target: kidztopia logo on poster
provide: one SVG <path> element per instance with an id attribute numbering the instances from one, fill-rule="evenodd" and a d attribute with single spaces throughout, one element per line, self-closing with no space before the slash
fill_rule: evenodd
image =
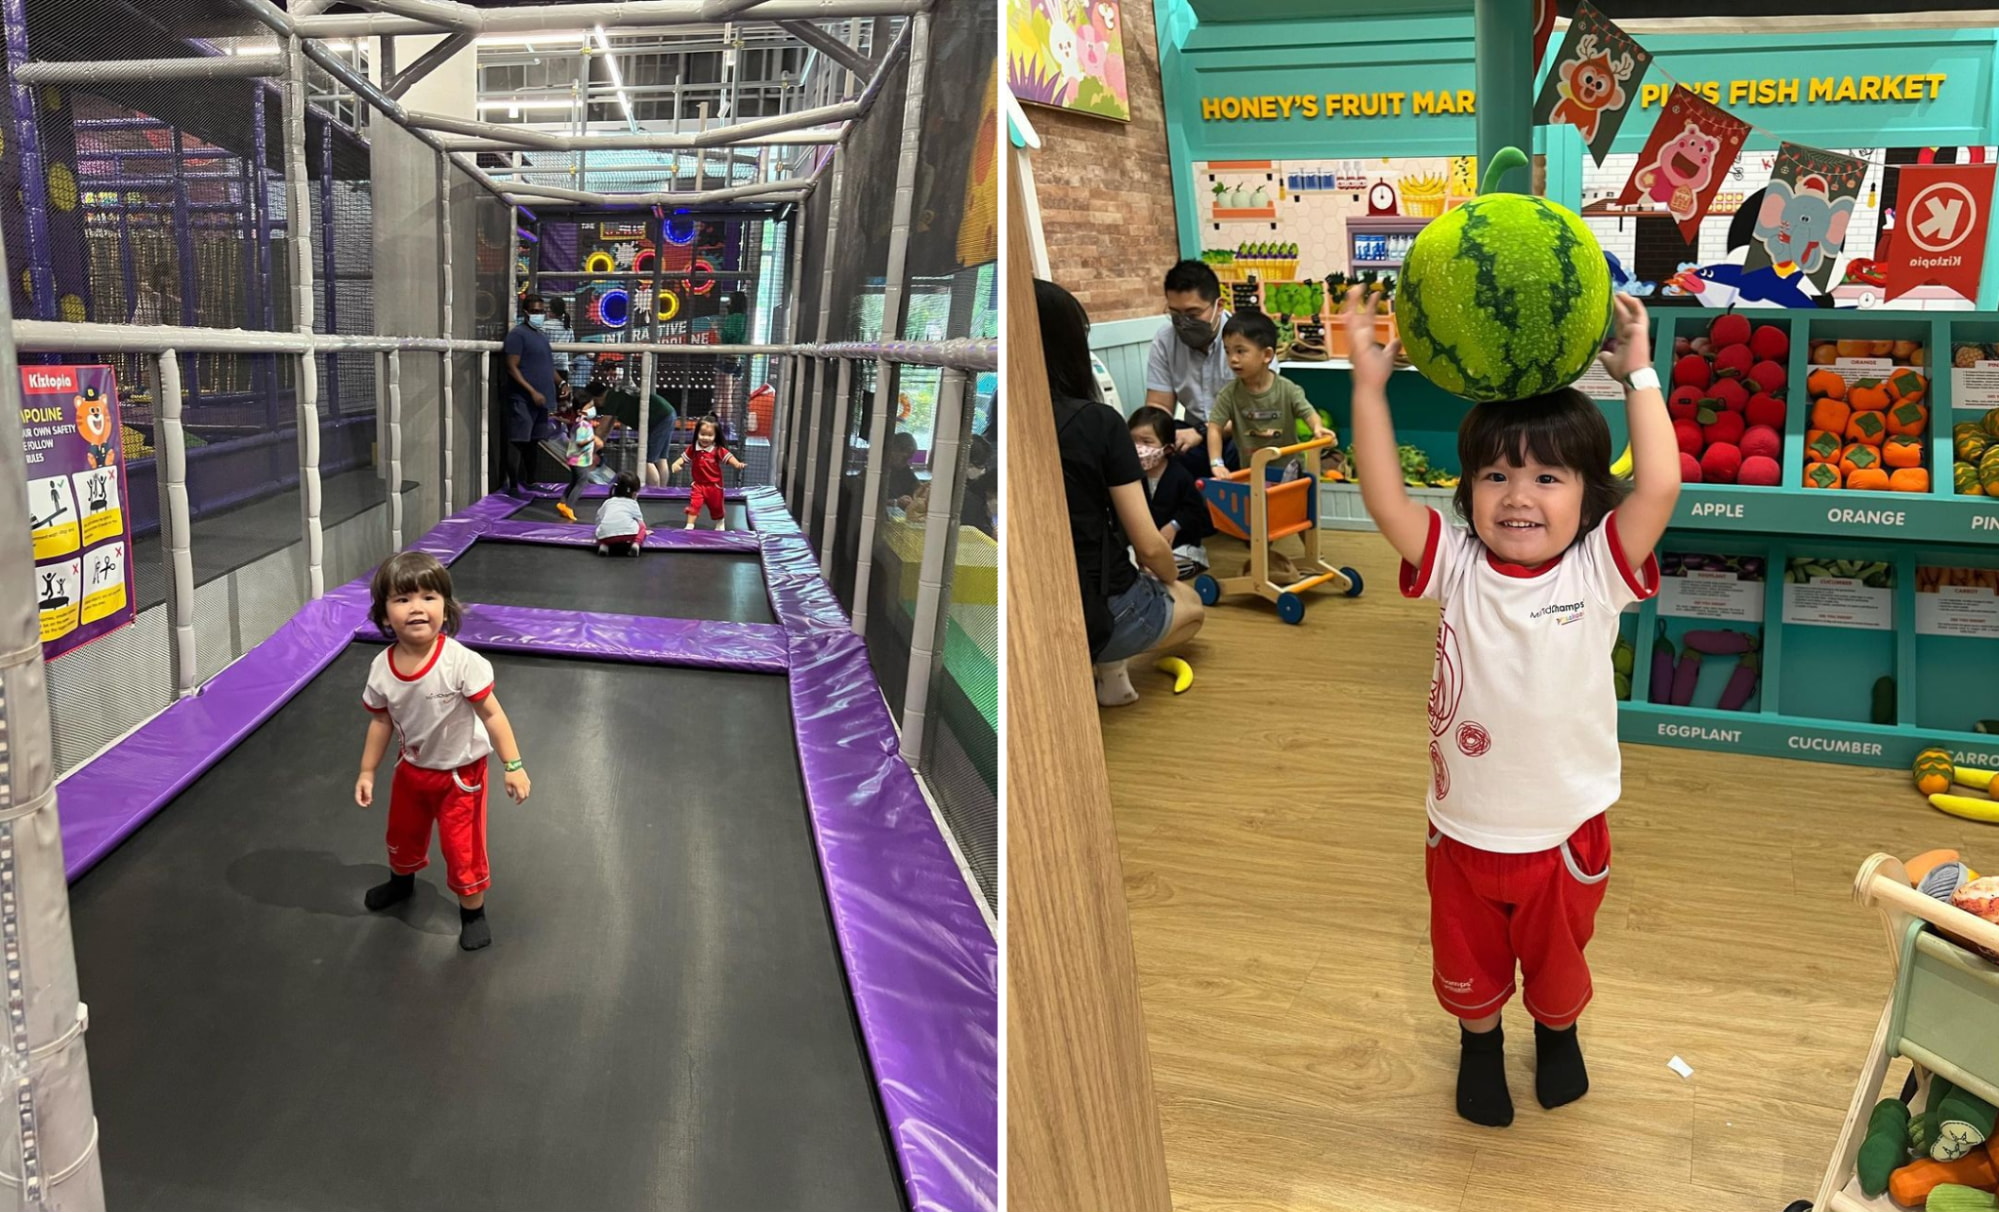
<path id="1" fill-rule="evenodd" d="M 49 660 L 133 621 L 137 611 L 130 587 L 131 534 L 121 424 L 113 371 L 107 366 L 33 366 L 21 368 L 24 447 L 28 473 L 29 524 L 33 542 L 36 592 L 45 660 Z"/>

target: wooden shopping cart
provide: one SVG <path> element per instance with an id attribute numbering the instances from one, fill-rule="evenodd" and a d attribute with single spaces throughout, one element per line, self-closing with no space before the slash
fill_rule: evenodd
<path id="1" fill-rule="evenodd" d="M 1326 584 L 1353 598 L 1364 592 L 1362 578 L 1355 569 L 1327 564 L 1322 547 L 1323 528 L 1319 527 L 1320 452 L 1332 444 L 1332 438 L 1318 438 L 1287 446 L 1257 450 L 1249 468 L 1199 482 L 1217 530 L 1248 541 L 1252 559 L 1243 576 L 1221 579 L 1205 573 L 1194 584 L 1203 604 L 1212 606 L 1224 594 L 1253 593 L 1275 604 L 1280 618 L 1293 625 L 1302 621 L 1305 611 L 1304 592 Z M 1287 585 L 1270 580 L 1270 543 L 1293 535 L 1304 535 L 1307 552 L 1302 579 Z M 1282 481 L 1283 460 L 1300 457 L 1303 469 L 1296 478 Z"/>

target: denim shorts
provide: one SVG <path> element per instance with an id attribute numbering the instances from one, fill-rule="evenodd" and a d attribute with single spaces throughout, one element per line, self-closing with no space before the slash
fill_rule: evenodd
<path id="1" fill-rule="evenodd" d="M 1141 574 L 1131 587 L 1108 602 L 1113 620 L 1112 635 L 1094 660 L 1098 663 L 1108 663 L 1130 659 L 1156 648 L 1171 629 L 1175 610 L 1174 600 L 1168 587 L 1152 577 Z"/>

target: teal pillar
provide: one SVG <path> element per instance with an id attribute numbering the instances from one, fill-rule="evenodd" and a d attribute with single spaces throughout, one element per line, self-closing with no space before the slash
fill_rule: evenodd
<path id="1" fill-rule="evenodd" d="M 1533 85 L 1537 67 L 1533 54 L 1534 0 L 1475 0 L 1475 72 L 1477 151 L 1481 174 L 1499 149 L 1510 146 L 1530 155 L 1533 149 Z M 1505 173 L 1494 188 L 1499 192 L 1530 193 L 1532 184 L 1531 164 Z"/>

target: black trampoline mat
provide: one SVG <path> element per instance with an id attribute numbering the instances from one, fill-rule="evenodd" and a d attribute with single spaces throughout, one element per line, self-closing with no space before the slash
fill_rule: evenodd
<path id="1" fill-rule="evenodd" d="M 642 515 L 649 526 L 655 529 L 684 527 L 686 520 L 686 501 L 678 499 L 643 498 L 639 499 Z M 556 512 L 554 500 L 537 498 L 509 516 L 514 521 L 562 523 L 567 521 Z M 725 519 L 730 530 L 750 530 L 746 503 L 730 499 L 724 503 Z M 601 499 L 581 498 L 574 507 L 581 525 L 593 525 Z M 697 525 L 704 529 L 712 529 L 715 525 L 712 517 L 705 510 Z"/>
<path id="2" fill-rule="evenodd" d="M 450 566 L 454 596 L 463 602 L 669 618 L 775 624 L 758 554 L 751 552 L 646 549 L 637 557 L 599 557 L 593 547 L 477 541 Z"/>
<path id="3" fill-rule="evenodd" d="M 525 807 L 504 799 L 495 761 L 489 810 L 493 947 L 470 955 L 457 948 L 457 910 L 436 848 L 412 901 L 386 915 L 363 910 L 363 890 L 385 877 L 386 764 L 370 811 L 351 801 L 366 716 L 358 699 L 376 646 L 358 644 L 70 890 L 108 1202 L 111 1208 L 600 1208 L 877 1209 L 903 1206 L 837 955 L 804 803 L 783 677 L 495 654 L 499 690 L 535 784 Z M 667 719 L 703 730 L 699 745 L 658 743 Z"/>

